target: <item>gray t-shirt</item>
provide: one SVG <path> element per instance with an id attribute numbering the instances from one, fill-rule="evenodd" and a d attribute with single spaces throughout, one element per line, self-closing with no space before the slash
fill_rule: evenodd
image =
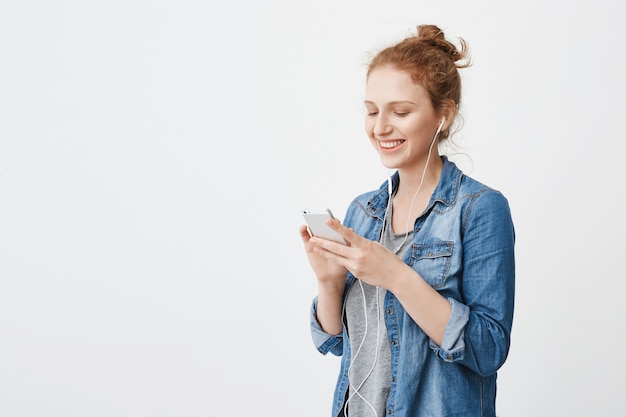
<path id="1" fill-rule="evenodd" d="M 384 318 L 384 301 L 387 290 L 356 280 L 351 287 L 346 300 L 345 315 L 352 356 L 349 371 L 349 386 L 347 403 L 343 406 L 347 416 L 354 417 L 382 416 L 386 415 L 386 404 L 391 384 L 391 353 Z M 412 241 L 413 230 L 406 234 L 394 234 L 391 225 L 391 216 L 387 215 L 385 219 L 385 225 L 382 236 L 382 244 L 391 250 L 396 251 L 398 256 L 403 259 Z"/>

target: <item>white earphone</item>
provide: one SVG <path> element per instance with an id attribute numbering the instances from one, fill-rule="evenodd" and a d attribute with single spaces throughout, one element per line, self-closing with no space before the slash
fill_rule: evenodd
<path id="1" fill-rule="evenodd" d="M 438 127 L 437 132 L 435 136 L 435 139 L 437 136 L 441 131 L 446 120 L 445 116 L 444 116 L 441 121 Z"/>

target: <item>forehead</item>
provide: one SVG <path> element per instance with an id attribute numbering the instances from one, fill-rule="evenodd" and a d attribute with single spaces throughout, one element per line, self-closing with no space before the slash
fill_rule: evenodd
<path id="1" fill-rule="evenodd" d="M 410 75 L 407 71 L 399 70 L 393 67 L 385 66 L 374 70 L 370 73 L 366 82 L 365 95 L 365 100 L 370 101 L 376 104 L 383 104 L 387 102 L 408 100 L 409 101 L 418 102 L 430 99 L 426 89 L 420 85 L 413 82 Z"/>

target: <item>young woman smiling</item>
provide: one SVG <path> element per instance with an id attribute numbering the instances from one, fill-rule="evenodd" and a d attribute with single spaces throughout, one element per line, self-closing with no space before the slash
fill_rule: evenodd
<path id="1" fill-rule="evenodd" d="M 318 280 L 318 293 L 311 308 L 311 330 L 315 345 L 322 354 L 331 353 L 343 356 L 332 408 L 332 416 L 495 416 L 496 374 L 508 355 L 513 315 L 515 270 L 514 259 L 514 228 L 507 200 L 501 193 L 465 175 L 445 156 L 439 154 L 438 145 L 448 139 L 458 114 L 462 83 L 457 69 L 470 66 L 466 43 L 460 39 L 460 50 L 434 25 L 419 25 L 417 34 L 379 52 L 369 64 L 365 88 L 365 130 L 383 165 L 396 172 L 378 188 L 356 197 L 347 210 L 343 225 L 335 219 L 328 222 L 349 244 L 344 245 L 310 235 L 306 226 L 299 228 L 308 258 Z"/>

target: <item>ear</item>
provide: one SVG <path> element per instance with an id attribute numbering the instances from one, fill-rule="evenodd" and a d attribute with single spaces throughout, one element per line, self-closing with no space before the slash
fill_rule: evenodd
<path id="1" fill-rule="evenodd" d="M 441 118 L 445 118 L 441 131 L 446 132 L 452 124 L 455 118 L 457 112 L 457 108 L 456 104 L 453 100 L 449 100 L 444 102 L 439 113 Z"/>

